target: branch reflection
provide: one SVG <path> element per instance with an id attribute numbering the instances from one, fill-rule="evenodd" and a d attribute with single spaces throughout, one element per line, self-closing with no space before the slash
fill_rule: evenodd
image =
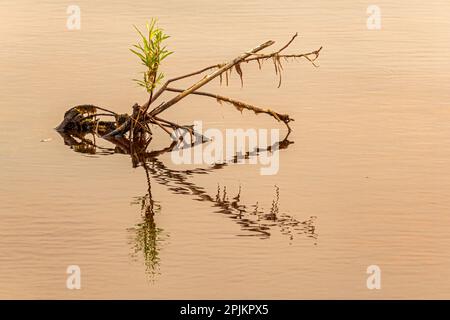
<path id="1" fill-rule="evenodd" d="M 178 143 L 174 141 L 166 148 L 154 151 L 147 151 L 152 138 L 142 136 L 132 142 L 125 137 L 112 137 L 106 138 L 114 147 L 100 147 L 95 140 L 95 135 L 90 139 L 85 135 L 60 133 L 64 141 L 73 151 L 93 155 L 104 155 L 118 153 L 130 155 L 133 167 L 140 167 L 144 170 L 148 186 L 147 192 L 144 196 L 136 197 L 132 203 L 140 205 L 141 221 L 129 230 L 132 235 L 132 254 L 136 259 L 140 253 L 144 260 L 148 274 L 153 275 L 159 274 L 159 253 L 161 245 L 168 236 L 155 222 L 155 215 L 161 212 L 161 205 L 152 197 L 151 179 L 164 186 L 173 194 L 190 195 L 193 200 L 209 203 L 214 211 L 221 214 L 237 224 L 241 230 L 238 236 L 247 236 L 268 239 L 274 231 L 286 236 L 290 243 L 297 236 L 312 239 L 314 245 L 318 236 L 316 232 L 315 216 L 301 222 L 279 209 L 280 190 L 278 186 L 274 186 L 274 194 L 272 204 L 269 210 L 265 210 L 257 203 L 248 205 L 241 202 L 241 195 L 243 191 L 240 185 L 237 195 L 228 195 L 227 186 L 217 185 L 217 189 L 210 194 L 202 187 L 191 181 L 191 176 L 206 174 L 222 169 L 231 164 L 239 161 L 243 157 L 247 159 L 256 156 L 264 150 L 259 148 L 242 155 L 237 155 L 227 163 L 216 164 L 207 168 L 198 168 L 186 170 L 175 170 L 168 167 L 158 158 L 162 155 L 171 152 Z M 292 142 L 285 138 L 277 143 L 279 149 L 287 149 Z M 274 148 L 275 144 L 265 149 L 270 151 Z"/>

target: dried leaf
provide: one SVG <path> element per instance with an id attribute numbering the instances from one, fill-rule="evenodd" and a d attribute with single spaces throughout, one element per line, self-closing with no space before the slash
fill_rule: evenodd
<path id="1" fill-rule="evenodd" d="M 277 65 L 276 58 L 274 55 L 272 58 L 275 70 L 276 75 L 278 75 L 278 69 Z"/>
<path id="2" fill-rule="evenodd" d="M 240 66 L 240 64 L 236 64 L 235 67 L 236 71 L 238 74 L 240 78 L 241 82 L 241 87 L 243 87 L 243 74 L 242 70 Z"/>
<path id="3" fill-rule="evenodd" d="M 256 59 L 256 60 L 258 64 L 259 70 L 261 70 L 261 64 L 260 59 Z"/>

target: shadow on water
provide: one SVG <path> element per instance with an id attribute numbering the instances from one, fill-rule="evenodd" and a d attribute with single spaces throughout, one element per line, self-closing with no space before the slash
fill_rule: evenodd
<path id="1" fill-rule="evenodd" d="M 268 240 L 273 232 L 278 232 L 288 239 L 289 245 L 298 236 L 309 239 L 315 244 L 318 236 L 315 226 L 315 217 L 300 221 L 281 211 L 279 207 L 280 191 L 279 186 L 274 186 L 274 194 L 272 204 L 269 210 L 265 210 L 259 206 L 258 202 L 250 205 L 241 203 L 241 195 L 243 191 L 240 185 L 237 194 L 229 195 L 226 186 L 217 185 L 217 188 L 209 193 L 202 187 L 190 181 L 190 177 L 197 175 L 208 174 L 214 171 L 222 169 L 229 165 L 251 157 L 258 156 L 261 151 L 271 151 L 276 146 L 280 149 L 287 149 L 292 142 L 286 138 L 264 149 L 258 148 L 243 155 L 237 155 L 228 162 L 213 165 L 207 168 L 198 168 L 186 170 L 176 170 L 168 168 L 158 157 L 174 150 L 177 142 L 173 142 L 167 147 L 160 150 L 152 151 L 146 150 L 152 139 L 150 138 L 132 142 L 124 137 L 111 137 L 107 139 L 115 147 L 100 147 L 95 140 L 95 134 L 90 140 L 89 135 L 75 134 L 70 134 L 59 132 L 65 142 L 73 151 L 91 155 L 127 154 L 131 156 L 132 164 L 134 168 L 140 167 L 144 170 L 148 187 L 144 196 L 136 197 L 131 203 L 140 206 L 141 216 L 141 221 L 129 230 L 131 234 L 132 256 L 137 259 L 139 255 L 143 255 L 146 271 L 151 276 L 159 274 L 159 252 L 163 243 L 169 236 L 165 231 L 157 226 L 155 220 L 155 215 L 161 211 L 162 207 L 152 196 L 151 184 L 152 180 L 166 187 L 173 194 L 191 196 L 192 200 L 209 203 L 214 212 L 221 214 L 237 224 L 241 231 L 237 236 L 244 237 L 255 237 Z"/>

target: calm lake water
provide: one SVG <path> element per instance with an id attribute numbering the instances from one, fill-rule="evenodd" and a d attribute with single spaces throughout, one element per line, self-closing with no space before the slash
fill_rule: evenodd
<path id="1" fill-rule="evenodd" d="M 81 30 L 67 30 L 67 3 L 53 0 L 39 2 L 3 0 L 0 5 L 0 298 L 429 298 L 450 298 L 450 80 L 450 3 L 446 1 L 319 1 L 138 1 L 74 1 L 81 9 Z M 316 69 L 306 61 L 286 64 L 280 89 L 270 62 L 259 71 L 257 65 L 244 65 L 244 88 L 235 72 L 228 87 L 211 82 L 206 89 L 286 113 L 295 118 L 289 147 L 280 151 L 280 169 L 276 176 L 260 176 L 260 165 L 230 164 L 217 169 L 206 166 L 178 167 L 167 153 L 149 161 L 147 167 L 132 168 L 131 156 L 112 152 L 113 146 L 99 139 L 95 155 L 66 146 L 62 137 L 53 129 L 72 105 L 91 103 L 125 113 L 135 102 L 144 103 L 147 94 L 131 81 L 143 69 L 128 49 L 138 40 L 132 24 L 142 27 L 153 16 L 171 37 L 167 44 L 174 53 L 163 66 L 168 78 L 193 71 L 208 65 L 223 62 L 270 39 L 280 47 L 297 31 L 300 37 L 286 52 L 308 52 L 324 46 Z M 269 117 L 244 111 L 242 115 L 231 107 L 204 97 L 188 97 L 163 115 L 183 124 L 202 119 L 205 128 L 284 128 Z M 82 290 L 66 289 L 66 267 L 75 264 L 81 267 Z M 381 290 L 367 290 L 367 266 L 376 265 L 382 269 Z M 367 30 L 367 9 L 372 3 L 381 7 L 381 30 Z M 151 149 L 162 149 L 171 142 L 167 136 L 156 129 Z M 155 213 L 154 219 L 145 218 L 145 208 L 151 199 Z M 185 87 L 192 82 L 186 81 L 176 87 Z"/>

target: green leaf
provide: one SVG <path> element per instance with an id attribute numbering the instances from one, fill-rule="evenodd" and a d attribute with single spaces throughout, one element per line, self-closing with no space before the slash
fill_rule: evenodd
<path id="1" fill-rule="evenodd" d="M 134 26 L 142 40 L 142 44 L 138 42 L 139 43 L 133 45 L 133 49 L 129 50 L 141 59 L 142 64 L 146 66 L 146 70 L 143 74 L 143 80 L 134 79 L 139 85 L 145 87 L 150 94 L 157 84 L 164 78 L 164 74 L 159 71 L 160 65 L 163 60 L 173 53 L 167 50 L 163 43 L 169 36 L 165 34 L 163 30 L 156 25 L 157 19 L 152 19 L 146 23 L 147 37 L 134 25 Z"/>
<path id="2" fill-rule="evenodd" d="M 129 50 L 139 57 L 139 59 L 140 57 L 142 61 L 146 61 L 145 57 L 140 53 L 132 49 L 129 49 Z"/>

